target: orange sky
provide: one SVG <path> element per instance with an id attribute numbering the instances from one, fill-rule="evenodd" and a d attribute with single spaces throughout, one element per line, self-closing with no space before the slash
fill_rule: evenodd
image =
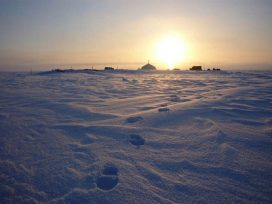
<path id="1" fill-rule="evenodd" d="M 186 51 L 184 59 L 176 64 L 176 67 L 184 68 L 193 64 L 200 64 L 204 66 L 240 67 L 255 66 L 259 67 L 272 65 L 272 28 L 270 20 L 272 19 L 272 1 L 265 0 L 261 1 L 247 0 L 220 0 L 194 1 L 172 0 L 163 2 L 158 0 L 144 1 L 106 0 L 88 1 L 84 0 L 74 1 L 70 0 L 64 1 L 4 1 L 0 2 L 1 19 L 0 24 L 1 35 L 0 40 L 0 70 L 47 68 L 60 66 L 89 67 L 93 66 L 99 68 L 105 65 L 117 66 L 121 68 L 137 68 L 149 60 L 158 67 L 163 69 L 168 68 L 156 57 L 156 48 L 158 43 L 167 36 L 178 35 L 186 45 Z"/>

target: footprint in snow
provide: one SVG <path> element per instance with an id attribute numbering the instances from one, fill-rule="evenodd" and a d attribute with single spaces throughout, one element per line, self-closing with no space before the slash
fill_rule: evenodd
<path id="1" fill-rule="evenodd" d="M 135 123 L 140 121 L 144 119 L 142 118 L 144 117 L 138 116 L 134 117 L 130 117 L 126 119 L 126 122 L 129 123 Z"/>
<path id="2" fill-rule="evenodd" d="M 111 190 L 117 185 L 119 181 L 118 176 L 118 168 L 113 165 L 105 165 L 102 171 L 102 175 L 99 176 L 96 180 L 96 184 L 98 188 L 105 191 L 110 190 Z"/>
<path id="3" fill-rule="evenodd" d="M 96 183 L 97 187 L 101 189 L 106 191 L 109 190 L 113 189 L 118 183 L 118 177 L 114 176 L 116 177 L 108 176 L 101 176 L 97 178 Z"/>
<path id="4" fill-rule="evenodd" d="M 161 112 L 169 112 L 171 110 L 168 108 L 159 108 L 158 111 Z"/>
<path id="5" fill-rule="evenodd" d="M 145 144 L 145 139 L 141 136 L 136 134 L 132 134 L 131 133 L 130 138 L 129 140 L 131 144 L 139 147 L 140 146 Z"/>

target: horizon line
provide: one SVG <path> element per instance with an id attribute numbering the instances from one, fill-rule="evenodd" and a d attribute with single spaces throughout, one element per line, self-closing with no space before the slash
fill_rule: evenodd
<path id="1" fill-rule="evenodd" d="M 92 63 L 90 62 L 88 63 L 53 63 L 31 64 L 24 64 L 20 65 L 12 64 L 0 64 L 0 69 L 3 71 L 15 71 L 44 70 L 48 70 L 60 68 L 71 69 L 92 69 L 90 68 L 97 69 L 102 69 L 106 66 L 110 66 L 119 69 L 137 69 L 148 63 L 146 62 L 104 62 L 106 63 L 100 62 L 96 62 Z M 272 64 L 268 63 L 232 63 L 234 64 L 228 63 L 201 63 L 193 62 L 191 63 L 184 63 L 174 67 L 174 69 L 177 68 L 183 70 L 187 68 L 198 65 L 204 68 L 223 68 L 229 70 L 235 70 L 239 69 L 246 70 L 272 70 Z M 168 68 L 160 63 L 154 63 L 150 62 L 150 64 L 156 65 L 158 70 L 166 70 L 170 68 Z"/>

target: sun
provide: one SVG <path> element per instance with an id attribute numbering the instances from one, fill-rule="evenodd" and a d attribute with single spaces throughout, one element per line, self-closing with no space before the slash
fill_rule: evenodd
<path id="1" fill-rule="evenodd" d="M 156 49 L 156 56 L 158 61 L 163 64 L 167 66 L 168 69 L 173 69 L 179 63 L 183 61 L 185 57 L 186 52 L 186 48 L 185 44 L 182 39 L 176 36 L 168 36 L 159 41 L 155 49 Z"/>

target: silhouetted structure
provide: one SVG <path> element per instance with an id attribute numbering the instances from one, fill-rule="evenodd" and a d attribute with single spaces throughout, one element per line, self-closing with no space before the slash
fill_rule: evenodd
<path id="1" fill-rule="evenodd" d="M 213 71 L 220 71 L 222 69 L 218 68 L 213 68 Z"/>
<path id="2" fill-rule="evenodd" d="M 148 63 L 146 65 L 142 66 L 141 70 L 156 70 L 156 67 L 150 64 L 148 60 Z"/>
<path id="3" fill-rule="evenodd" d="M 190 68 L 190 70 L 199 71 L 203 70 L 202 69 L 202 66 L 192 66 L 194 67 Z"/>
<path id="4" fill-rule="evenodd" d="M 105 67 L 104 70 L 114 70 L 114 68 L 112 67 Z"/>
<path id="5" fill-rule="evenodd" d="M 51 71 L 56 72 L 65 72 L 65 70 L 59 69 L 54 69 Z"/>

